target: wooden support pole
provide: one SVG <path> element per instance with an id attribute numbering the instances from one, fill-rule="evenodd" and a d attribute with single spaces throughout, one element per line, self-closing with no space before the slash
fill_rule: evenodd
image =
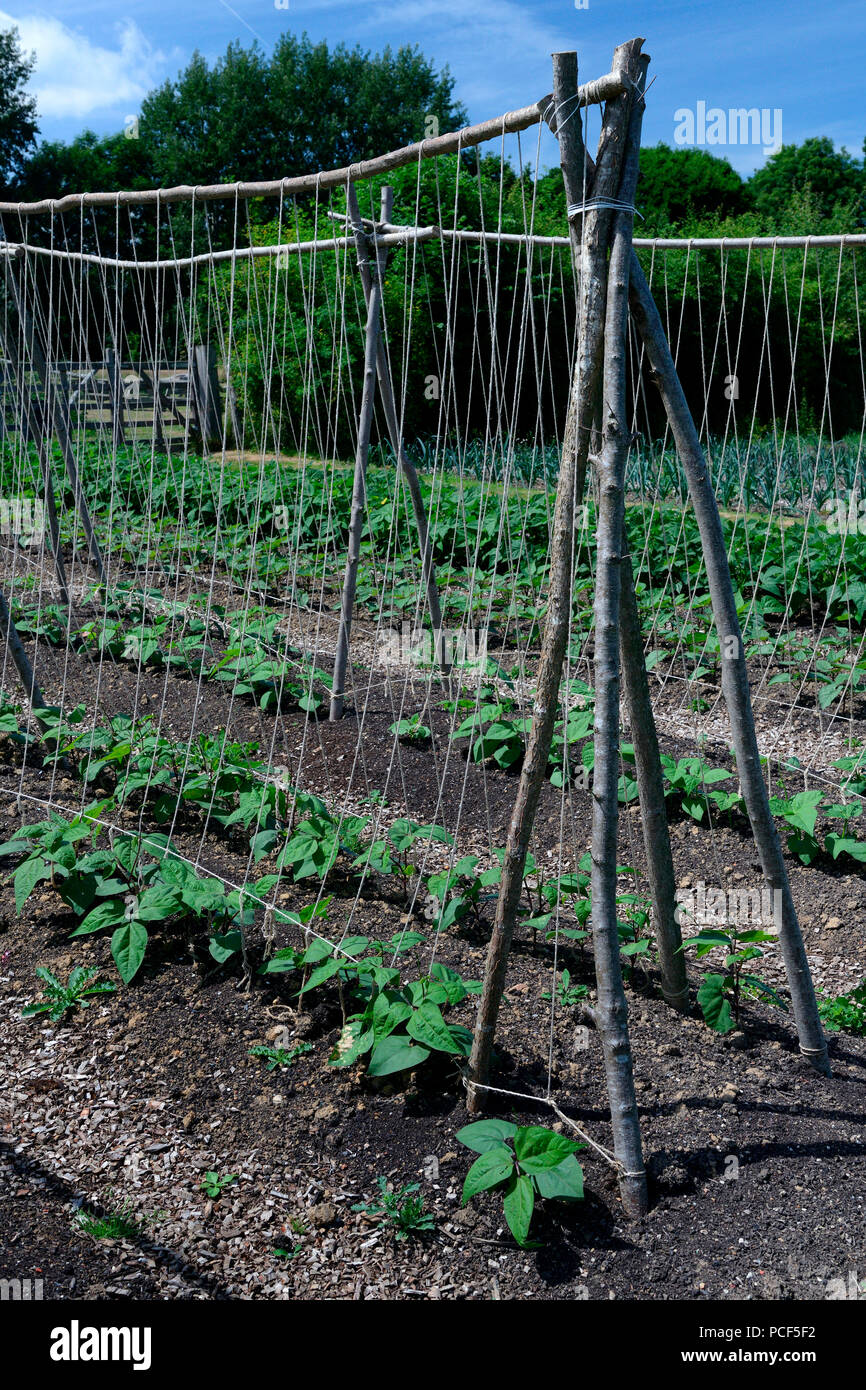
<path id="1" fill-rule="evenodd" d="M 686 477 L 701 537 L 715 623 L 722 650 L 722 688 L 731 723 L 738 773 L 765 880 L 781 900 L 780 942 L 802 1054 L 821 1074 L 830 1074 L 830 1064 L 810 972 L 777 831 L 772 817 L 756 739 L 745 655 L 717 503 L 709 477 L 703 449 L 677 373 L 658 310 L 635 250 L 632 246 L 629 276 L 629 299 L 632 318 L 645 348 L 653 379 L 659 390 Z M 588 177 L 594 177 L 595 167 L 588 154 L 584 159 Z"/>
<path id="2" fill-rule="evenodd" d="M 343 715 L 350 636 L 360 552 L 360 543 L 366 507 L 366 475 L 373 416 L 379 343 L 382 280 L 380 273 L 373 274 L 368 263 L 371 252 L 369 239 L 359 240 L 359 267 L 366 261 L 371 278 L 371 286 L 367 312 L 363 380 L 356 451 L 346 564 L 344 575 L 339 625 L 329 717 L 331 722 L 337 722 Z"/>
<path id="3" fill-rule="evenodd" d="M 617 912 L 618 813 L 620 681 L 619 650 L 625 502 L 625 472 L 629 446 L 626 346 L 628 317 L 628 291 L 633 211 L 615 213 L 606 289 L 601 453 L 597 464 L 599 497 L 595 597 L 595 684 L 593 802 L 591 854 L 592 930 L 597 986 L 596 1022 L 603 1049 L 615 1153 L 620 1166 L 620 1192 L 625 1212 L 632 1217 L 642 1217 L 649 1205 L 634 1084 L 626 998 L 623 985 Z M 637 182 L 642 103 L 630 95 L 616 98 L 630 117 L 610 134 L 625 145 L 618 201 L 632 205 Z M 641 92 L 646 64 L 635 51 L 629 54 L 629 70 Z"/>
<path id="4" fill-rule="evenodd" d="M 527 129 L 542 120 L 551 100 L 549 94 L 528 106 L 455 131 L 426 139 L 351 166 L 276 180 L 214 185 L 182 185 L 167 189 L 133 190 L 68 194 L 59 199 L 45 199 L 30 203 L 0 202 L 0 214 L 10 213 L 18 217 L 47 213 L 59 213 L 72 208 L 158 205 L 163 208 L 167 203 L 284 196 L 307 193 L 316 194 L 323 189 L 345 186 L 351 180 L 363 180 L 408 165 L 416 165 L 420 159 L 450 154 Z M 609 72 L 578 89 L 574 103 L 577 108 L 604 102 L 624 91 L 621 72 Z"/>
<path id="5" fill-rule="evenodd" d="M 674 364 L 659 313 L 635 250 L 632 246 L 629 275 L 629 301 L 633 322 L 644 346 L 654 382 L 659 390 L 686 478 L 701 537 L 715 623 L 722 651 L 722 688 L 731 724 L 738 774 L 764 877 L 781 902 L 780 944 L 802 1054 L 817 1071 L 828 1076 L 831 1069 L 809 966 L 776 826 L 772 816 L 756 738 L 745 654 L 717 503 L 709 477 L 703 448 Z M 584 161 L 589 177 L 594 177 L 595 167 L 588 155 Z M 657 921 L 665 920 L 657 910 Z"/>
<path id="6" fill-rule="evenodd" d="M 671 1006 L 681 1012 L 687 1012 L 689 999 L 688 982 L 680 928 L 676 919 L 676 887 L 658 741 L 650 696 L 630 554 L 624 540 L 620 605 L 620 654 L 632 742 L 634 749 L 641 818 L 653 910 L 653 934 L 658 952 L 662 995 Z"/>
<path id="7" fill-rule="evenodd" d="M 537 674 L 532 723 L 508 834 L 493 931 L 490 942 L 467 1076 L 467 1105 L 471 1114 L 484 1108 L 495 1029 L 505 981 L 532 827 L 546 771 L 559 702 L 558 693 L 572 610 L 575 492 L 583 486 L 603 340 L 607 245 L 611 213 L 598 207 L 585 213 L 582 232 L 578 348 L 564 434 L 551 541 L 551 564 L 547 614 Z M 618 193 L 628 111 L 618 99 L 605 107 L 595 192 L 610 198 Z M 583 145 L 578 120 L 563 121 L 560 130 L 560 159 L 568 186 L 581 186 Z M 553 55 L 553 110 L 566 109 L 577 88 L 577 57 L 573 52 Z M 577 232 L 572 225 L 573 247 L 578 255 Z"/>
<path id="8" fill-rule="evenodd" d="M 780 897 L 781 911 L 780 941 L 801 1052 L 819 1073 L 830 1075 L 830 1064 L 813 985 L 776 826 L 770 810 L 767 788 L 761 769 L 748 680 L 748 672 L 718 507 L 709 477 L 704 452 L 676 370 L 658 310 L 635 250 L 632 246 L 629 279 L 629 304 L 635 327 L 643 343 L 654 382 L 659 389 L 686 478 L 701 537 L 715 624 L 722 650 L 722 688 L 731 724 L 738 773 L 765 880 Z M 591 158 L 584 160 L 590 177 L 595 173 Z"/>
<path id="9" fill-rule="evenodd" d="M 636 254 L 632 252 L 630 279 L 631 313 L 645 348 L 653 379 L 659 389 L 686 477 L 700 533 L 716 629 L 720 640 L 722 688 L 730 721 L 738 774 L 765 880 L 781 905 L 780 943 L 802 1055 L 822 1074 L 830 1075 L 830 1064 L 809 966 L 792 896 L 778 833 L 770 809 L 754 725 L 744 645 L 740 629 L 721 521 L 699 436 L 680 383 L 659 314 Z"/>
<path id="10" fill-rule="evenodd" d="M 630 561 L 623 564 L 620 612 L 620 654 L 623 682 L 635 751 L 636 775 L 653 910 L 653 932 L 659 956 L 662 995 L 678 1011 L 688 1008 L 688 987 L 681 932 L 675 916 L 675 879 L 664 794 L 664 782 L 647 677 Z M 577 185 L 569 169 L 563 169 L 567 203 L 573 207 L 596 192 L 596 168 L 583 143 L 580 129 L 570 137 L 579 145 L 574 163 L 580 171 L 581 183 Z M 601 447 L 602 398 L 599 390 L 594 409 L 591 454 L 596 457 Z M 576 504 L 582 497 L 585 483 L 583 472 L 577 481 Z M 553 109 L 549 124 L 557 132 L 557 109 Z"/>
<path id="11" fill-rule="evenodd" d="M 443 627 L 441 607 L 429 534 L 429 527 L 417 472 L 403 445 L 387 353 L 380 331 L 377 352 L 377 373 L 380 397 L 384 411 L 389 438 L 409 492 L 421 553 L 422 571 L 438 663 L 443 675 L 448 677 L 451 667 Z M 352 228 L 358 250 L 358 264 L 366 303 L 369 310 L 373 279 L 370 263 L 363 249 L 368 239 L 363 226 L 354 185 L 350 183 L 347 188 L 348 221 Z M 381 222 L 389 224 L 393 208 L 393 189 L 385 184 L 381 191 Z M 384 267 L 384 254 L 380 249 L 377 259 L 380 280 Z"/>

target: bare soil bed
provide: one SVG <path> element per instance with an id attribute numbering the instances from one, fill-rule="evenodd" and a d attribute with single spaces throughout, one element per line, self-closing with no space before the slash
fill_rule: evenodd
<path id="1" fill-rule="evenodd" d="M 633 970 L 627 997 L 653 1209 L 639 1225 L 621 1217 L 614 1171 L 592 1147 L 583 1151 L 587 1197 L 568 1209 L 548 1206 L 534 1228 L 540 1249 L 517 1249 L 492 1198 L 460 1208 L 460 1190 L 472 1156 L 454 1137 L 466 1118 L 462 1080 L 453 1062 L 431 1060 L 401 1086 L 327 1068 L 341 1023 L 336 996 L 318 990 L 302 1008 L 284 977 L 257 978 L 247 992 L 232 969 L 216 967 L 199 940 L 181 931 L 156 933 L 134 984 L 57 1026 L 19 1018 L 41 964 L 63 975 L 75 963 L 98 964 L 114 977 L 107 937 L 68 938 L 75 921 L 49 889 L 35 891 L 20 919 L 7 883 L 0 891 L 0 1004 L 3 1039 L 0 1098 L 0 1277 L 43 1277 L 47 1297 L 106 1299 L 815 1299 L 866 1268 L 866 1039 L 832 1036 L 833 1079 L 820 1078 L 799 1056 L 790 1017 L 750 1001 L 744 1030 L 719 1038 L 696 1015 L 680 1017 L 660 1002 L 652 967 Z M 338 806 L 361 809 L 372 787 L 384 794 L 383 824 L 401 815 L 446 826 L 466 854 L 503 844 L 516 784 L 514 776 L 474 765 L 446 738 L 448 719 L 432 710 L 433 747 L 394 746 L 388 732 L 400 693 L 385 679 L 336 726 L 292 712 L 273 718 L 209 683 L 106 664 L 101 675 L 100 711 L 153 712 L 175 738 L 226 727 L 235 739 L 258 739 L 300 784 Z M 516 941 L 500 1023 L 497 1086 L 543 1097 L 550 1067 L 551 1098 L 597 1144 L 610 1143 L 600 1046 L 573 1010 L 549 1011 L 554 948 L 527 938 Z M 861 873 L 788 862 L 819 990 L 847 991 L 866 975 L 866 884 Z M 682 820 L 671 827 L 678 883 L 755 881 L 758 866 L 745 828 L 706 829 Z M 0 839 L 43 814 L 35 799 L 71 811 L 87 800 L 80 783 L 4 745 L 0 770 Z M 408 902 L 375 876 L 363 883 L 335 870 L 329 935 L 345 927 L 383 938 L 405 923 L 426 930 L 423 898 Z M 588 846 L 590 793 L 562 794 L 547 786 L 538 812 L 534 854 L 572 865 Z M 398 1242 L 352 1205 L 373 1198 L 380 1174 L 400 1184 L 418 1182 L 438 1225 L 427 1241 Z M 245 877 L 247 845 L 180 819 L 172 836 L 182 854 L 234 884 Z M 438 939 L 436 957 L 471 980 L 482 975 L 492 903 L 479 927 L 454 927 Z M 39 657 L 46 698 L 88 699 L 93 670 L 80 655 L 47 651 Z M 98 1242 L 73 1227 L 73 1210 L 99 1211 L 121 1198 L 131 1201 L 142 1227 L 134 1238 Z M 269 1073 L 250 1048 L 276 1039 L 313 1045 L 290 1070 Z M 499 1096 L 494 1112 L 524 1124 L 556 1121 L 545 1105 Z M 643 867 L 637 812 L 624 812 L 621 860 Z M 590 953 L 560 948 L 558 964 L 592 987 Z M 214 1202 L 199 1187 L 206 1169 L 237 1178 Z M 313 896 L 304 883 L 285 886 L 281 904 L 299 908 Z M 661 734 L 664 752 L 695 751 L 685 738 Z M 429 943 L 405 959 L 418 972 L 430 959 Z M 472 998 L 453 1012 L 454 1021 L 472 1026 Z M 772 951 L 764 974 L 782 979 Z"/>

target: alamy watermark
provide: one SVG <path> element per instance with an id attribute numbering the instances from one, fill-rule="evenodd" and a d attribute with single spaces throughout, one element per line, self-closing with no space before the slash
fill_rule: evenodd
<path id="1" fill-rule="evenodd" d="M 687 927 L 707 927 L 747 929 L 751 928 L 778 931 L 782 925 L 782 890 L 759 887 L 726 889 L 707 887 L 702 879 L 695 886 L 677 890 L 675 918 L 679 925 Z"/>
<path id="2" fill-rule="evenodd" d="M 674 139 L 677 146 L 734 145 L 761 145 L 767 155 L 777 152 L 782 146 L 782 122 L 783 112 L 781 108 L 730 108 L 708 107 L 706 101 L 698 101 L 695 108 L 678 108 L 674 114 Z"/>
<path id="3" fill-rule="evenodd" d="M 431 667 L 446 664 L 470 670 L 485 671 L 487 658 L 487 630 L 467 628 L 457 629 L 442 628 L 435 630 L 416 628 L 409 622 L 403 622 L 399 632 L 391 630 L 379 634 L 378 645 L 380 657 L 389 663 L 407 666 Z"/>
<path id="4" fill-rule="evenodd" d="M 855 489 L 847 493 L 828 498 L 822 505 L 821 510 L 825 518 L 824 523 L 829 534 L 836 535 L 866 535 L 866 497 L 861 497 L 859 490 Z"/>
<path id="5" fill-rule="evenodd" d="M 0 1302 L 11 1301 L 41 1301 L 44 1297 L 44 1280 L 28 1278 L 0 1278 Z"/>
<path id="6" fill-rule="evenodd" d="M 57 1326 L 51 1330 L 50 1359 L 56 1362 L 131 1362 L 134 1371 L 149 1370 L 152 1360 L 152 1332 L 150 1327 L 133 1327 L 83 1326 L 74 1318 L 68 1326 Z"/>
<path id="7" fill-rule="evenodd" d="M 43 500 L 39 498 L 17 497 L 0 497 L 0 535 L 17 537 L 25 545 L 30 545 L 42 539 L 45 533 L 45 508 Z"/>

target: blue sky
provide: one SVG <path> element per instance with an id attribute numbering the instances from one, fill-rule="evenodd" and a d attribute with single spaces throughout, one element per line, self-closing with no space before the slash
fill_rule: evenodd
<path id="1" fill-rule="evenodd" d="M 749 0 L 643 0 L 592 0 L 582 9 L 572 0 L 290 0 L 225 0 L 50 0 L 0 0 L 0 27 L 17 24 L 26 47 L 35 50 L 38 64 L 32 85 L 38 100 L 42 133 L 47 138 L 69 138 L 87 126 L 100 132 L 119 131 L 149 88 L 180 71 L 196 47 L 212 60 L 234 39 L 271 46 L 285 29 L 377 51 L 387 45 L 416 44 L 439 66 L 448 64 L 456 80 L 456 92 L 475 121 L 528 103 L 550 89 L 550 54 L 554 49 L 576 48 L 583 79 L 607 71 L 614 44 L 638 33 L 645 37 L 654 81 L 644 122 L 644 143 L 675 142 L 678 109 L 694 112 L 700 129 L 699 104 L 725 112 L 742 107 L 780 111 L 782 136 L 786 144 L 824 133 L 859 156 L 866 130 L 866 7 L 863 0 Z M 715 145 L 744 174 L 767 158 L 763 143 Z"/>

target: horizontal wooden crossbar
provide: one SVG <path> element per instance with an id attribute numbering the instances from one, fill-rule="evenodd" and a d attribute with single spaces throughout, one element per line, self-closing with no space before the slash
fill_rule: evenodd
<path id="1" fill-rule="evenodd" d="M 539 123 L 550 109 L 552 97 L 549 93 L 533 104 L 474 125 L 417 142 L 375 158 L 337 169 L 270 181 L 198 186 L 183 185 L 168 189 L 134 190 L 114 192 L 86 192 L 32 202 L 0 202 L 0 214 L 13 214 L 23 217 L 84 207 L 136 206 L 294 195 L 341 186 L 401 167 L 422 159 L 454 153 L 512 133 L 516 133 Z M 626 90 L 622 73 L 612 72 L 580 86 L 573 103 L 574 109 L 604 102 Z"/>

